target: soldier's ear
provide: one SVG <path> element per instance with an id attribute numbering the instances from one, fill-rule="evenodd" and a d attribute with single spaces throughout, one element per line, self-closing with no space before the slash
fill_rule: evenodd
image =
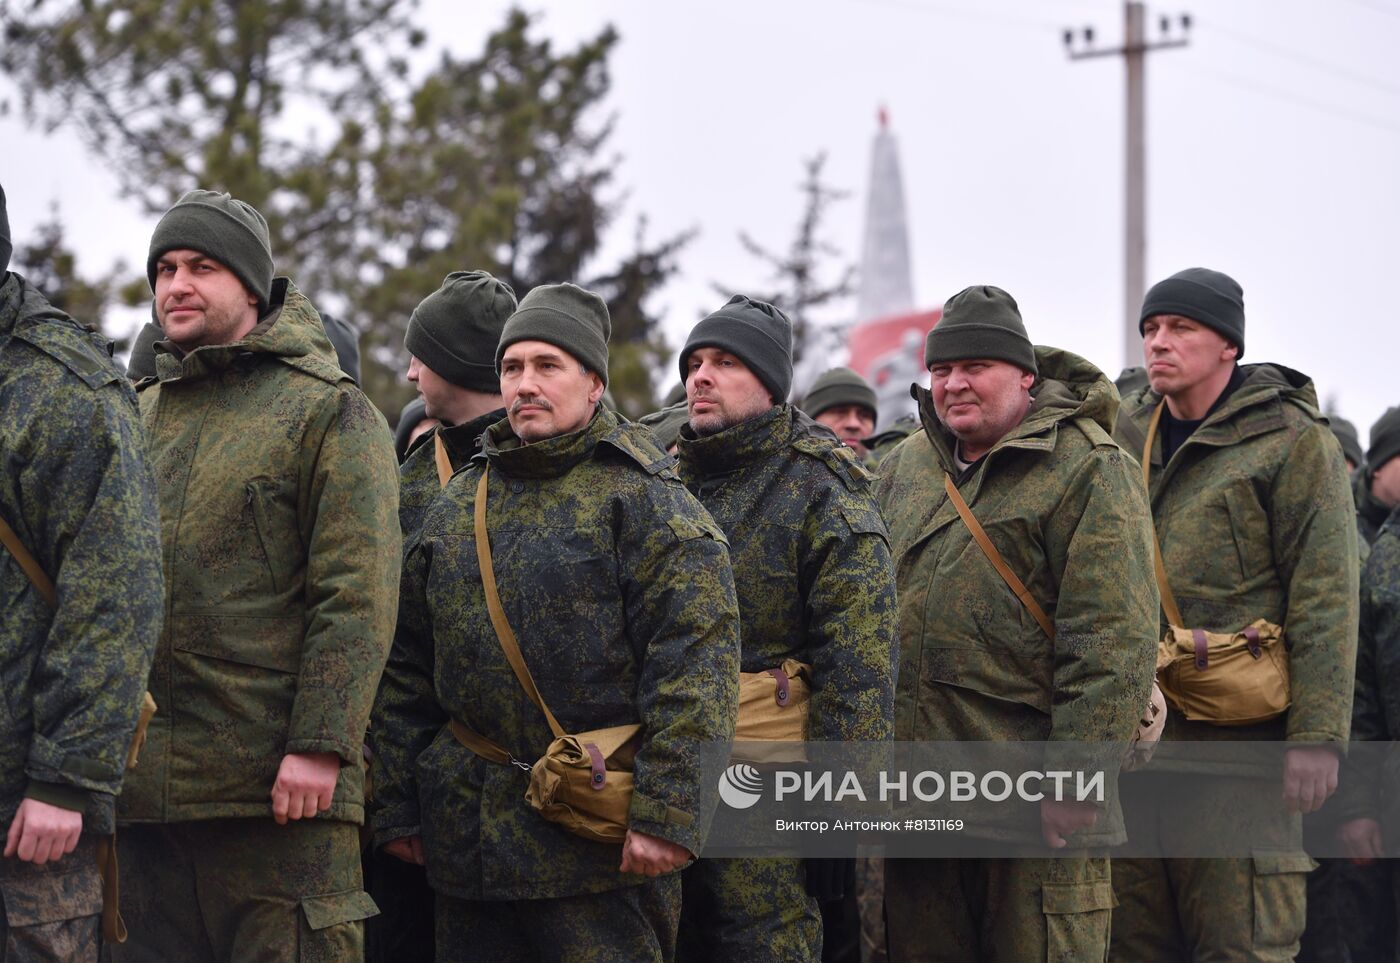
<path id="1" fill-rule="evenodd" d="M 590 370 L 588 373 L 591 380 L 591 386 L 589 392 L 588 399 L 590 404 L 597 404 L 601 398 L 606 388 L 602 380 L 597 373 Z"/>

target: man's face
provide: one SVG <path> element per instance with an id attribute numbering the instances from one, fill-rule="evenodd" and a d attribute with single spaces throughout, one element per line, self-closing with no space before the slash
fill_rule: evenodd
<path id="1" fill-rule="evenodd" d="M 1372 472 L 1371 492 L 1374 497 L 1384 504 L 1392 508 L 1400 504 L 1400 455 L 1390 459 Z"/>
<path id="2" fill-rule="evenodd" d="M 157 319 L 165 337 L 187 352 L 201 346 L 232 343 L 246 336 L 258 322 L 257 305 L 259 300 L 247 290 L 240 279 L 223 264 L 198 251 L 180 249 L 167 252 L 158 259 L 156 267 L 155 300 Z"/>
<path id="3" fill-rule="evenodd" d="M 1188 391 L 1220 371 L 1220 367 L 1233 365 L 1239 350 L 1221 335 L 1197 321 L 1178 315 L 1164 314 L 1150 317 L 1143 324 L 1144 357 L 1150 386 L 1158 394 L 1169 397 Z"/>
<path id="4" fill-rule="evenodd" d="M 455 386 L 439 375 L 415 357 L 411 356 L 407 377 L 409 381 L 415 384 L 419 393 L 424 401 L 424 408 L 427 418 L 440 419 L 449 414 L 449 408 L 452 400 L 455 396 L 454 390 Z"/>
<path id="5" fill-rule="evenodd" d="M 978 458 L 1023 420 L 1029 408 L 1029 390 L 1034 382 L 1033 375 L 1008 362 L 988 359 L 971 359 L 932 365 L 930 369 L 930 386 L 937 417 L 962 444 L 964 458 Z"/>
<path id="6" fill-rule="evenodd" d="M 748 420 L 773 407 L 775 403 L 768 390 L 759 379 L 738 357 L 717 347 L 701 347 L 693 351 L 687 358 L 686 390 L 690 425 L 698 436 L 711 435 Z"/>
<path id="7" fill-rule="evenodd" d="M 861 457 L 867 453 L 862 441 L 873 433 L 875 424 L 875 413 L 862 405 L 839 405 L 827 409 L 815 416 L 814 420 L 830 428 L 845 445 L 853 449 Z"/>
<path id="8" fill-rule="evenodd" d="M 543 341 L 522 341 L 509 345 L 501 359 L 501 390 L 509 422 L 516 436 L 528 444 L 579 430 L 587 425 L 604 390 L 602 379 L 594 372 L 585 372 L 582 364 L 563 349 Z"/>

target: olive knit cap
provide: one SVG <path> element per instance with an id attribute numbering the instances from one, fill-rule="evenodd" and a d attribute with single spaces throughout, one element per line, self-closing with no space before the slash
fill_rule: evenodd
<path id="1" fill-rule="evenodd" d="M 1358 432 L 1354 424 L 1341 416 L 1328 416 L 1329 425 L 1333 434 L 1341 445 L 1344 455 L 1355 466 L 1359 467 L 1364 464 L 1364 453 L 1361 447 Z"/>
<path id="2" fill-rule="evenodd" d="M 439 289 L 422 300 L 409 319 L 404 341 L 406 350 L 436 374 L 459 387 L 491 394 L 500 394 L 495 355 L 506 322 L 517 309 L 516 293 L 509 284 L 483 271 L 458 272 L 447 274 Z"/>
<path id="3" fill-rule="evenodd" d="M 1368 472 L 1374 472 L 1383 466 L 1386 462 L 1400 454 L 1400 407 L 1391 407 L 1375 422 L 1370 431 L 1370 444 L 1366 454 L 1366 463 Z"/>
<path id="4" fill-rule="evenodd" d="M 495 355 L 495 367 L 499 375 L 503 354 L 508 346 L 519 341 L 539 340 L 562 348 L 599 376 L 606 388 L 608 377 L 608 346 L 611 330 L 610 316 L 605 301 L 597 294 L 570 283 L 535 286 L 520 302 L 517 309 L 505 323 Z"/>
<path id="5" fill-rule="evenodd" d="M 944 305 L 942 316 L 926 338 L 925 367 L 930 369 L 934 364 L 975 359 L 1001 360 L 1015 365 L 1032 374 L 1038 373 L 1034 351 L 1015 300 L 1005 290 L 989 285 L 974 285 L 951 297 Z"/>
<path id="6" fill-rule="evenodd" d="M 1172 314 L 1193 319 L 1215 331 L 1238 348 L 1237 361 L 1244 356 L 1245 321 L 1242 288 L 1234 279 L 1220 272 L 1203 268 L 1187 268 L 1157 283 L 1146 293 L 1140 314 L 1139 331 L 1141 335 L 1147 319 L 1155 315 Z"/>
<path id="7" fill-rule="evenodd" d="M 250 205 L 225 193 L 194 189 L 187 193 L 161 217 L 151 238 L 147 263 L 148 280 L 153 294 L 155 290 L 157 260 L 168 251 L 180 249 L 194 250 L 214 259 L 232 271 L 258 300 L 258 313 L 260 318 L 268 311 L 273 275 L 273 262 L 268 225 L 262 215 Z"/>
<path id="8" fill-rule="evenodd" d="M 0 185 L 0 279 L 7 271 L 13 249 L 7 213 L 7 206 L 6 197 L 2 185 Z"/>
<path id="9" fill-rule="evenodd" d="M 823 412 L 835 407 L 853 405 L 865 408 L 874 416 L 878 409 L 875 391 L 858 373 L 847 367 L 836 367 L 825 372 L 815 380 L 799 406 L 809 417 L 815 418 Z"/>
<path id="10" fill-rule="evenodd" d="M 700 347 L 717 347 L 741 359 L 770 393 L 776 405 L 785 404 L 791 390 L 793 374 L 792 351 L 793 338 L 791 320 L 774 305 L 742 295 L 734 295 L 725 305 L 698 323 L 692 330 L 680 355 L 679 365 L 682 382 L 688 380 L 687 360 L 690 354 Z"/>

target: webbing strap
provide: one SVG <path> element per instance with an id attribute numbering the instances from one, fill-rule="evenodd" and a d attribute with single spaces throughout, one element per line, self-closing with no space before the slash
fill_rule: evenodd
<path id="1" fill-rule="evenodd" d="M 949 475 L 945 471 L 944 476 L 945 490 L 960 516 L 984 554 L 998 573 L 1029 612 L 1051 641 L 1056 638 L 1053 624 L 1022 582 L 1006 563 L 969 508 Z"/>
<path id="2" fill-rule="evenodd" d="M 563 737 L 566 733 L 543 700 L 524 660 L 515 636 L 510 626 L 501 603 L 493 570 L 486 520 L 489 464 L 483 469 L 476 493 L 474 513 L 476 552 L 489 614 L 500 645 L 517 679 L 531 700 L 543 713 L 555 738 Z"/>
<path id="3" fill-rule="evenodd" d="M 448 723 L 448 729 L 457 741 L 474 753 L 490 761 L 505 765 L 513 762 L 510 753 L 498 744 L 475 732 L 456 719 L 451 719 Z"/>
<path id="4" fill-rule="evenodd" d="M 15 559 L 38 593 L 50 609 L 57 609 L 57 600 L 56 591 L 53 583 L 5 520 L 0 517 L 0 541 Z"/>
<path id="5" fill-rule="evenodd" d="M 1161 548 L 1154 523 L 1153 528 L 1154 554 L 1154 570 L 1160 593 L 1161 605 L 1170 625 L 1180 627 L 1184 626 L 1179 609 L 1167 579 Z M 1141 465 L 1144 487 L 1150 502 L 1150 459 L 1154 441 L 1166 403 L 1164 399 L 1156 408 L 1150 420 L 1141 461 Z"/>
<path id="6" fill-rule="evenodd" d="M 103 937 L 107 942 L 124 943 L 128 938 L 127 928 L 119 909 L 119 873 L 115 832 L 110 836 L 102 836 L 97 838 L 97 861 L 103 896 L 101 918 Z"/>
<path id="7" fill-rule="evenodd" d="M 453 468 L 439 429 L 434 432 L 434 455 L 438 479 L 441 487 L 445 488 L 449 481 L 453 472 Z"/>

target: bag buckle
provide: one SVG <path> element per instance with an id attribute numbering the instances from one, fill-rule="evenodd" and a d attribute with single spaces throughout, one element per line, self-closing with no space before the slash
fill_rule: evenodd
<path id="1" fill-rule="evenodd" d="M 599 792 L 605 788 L 606 778 L 606 767 L 604 757 L 595 743 L 586 743 L 584 747 L 590 758 L 591 775 L 589 784 L 591 789 Z"/>
<path id="2" fill-rule="evenodd" d="M 1201 629 L 1193 629 L 1192 631 L 1195 653 L 1195 666 L 1197 670 L 1204 671 L 1208 666 L 1208 645 L 1206 633 Z"/>
<path id="3" fill-rule="evenodd" d="M 1252 625 L 1244 628 L 1241 633 L 1244 637 L 1246 641 L 1246 646 L 1251 656 L 1258 661 L 1262 656 L 1262 650 L 1258 630 Z"/>
<path id="4" fill-rule="evenodd" d="M 780 708 L 788 705 L 790 695 L 788 675 L 781 669 L 769 669 L 768 672 L 774 677 L 776 685 L 775 692 L 775 701 Z"/>
<path id="5" fill-rule="evenodd" d="M 533 767 L 529 764 L 518 759 L 512 755 L 513 756 L 509 756 L 509 764 L 527 773 L 533 772 Z"/>

